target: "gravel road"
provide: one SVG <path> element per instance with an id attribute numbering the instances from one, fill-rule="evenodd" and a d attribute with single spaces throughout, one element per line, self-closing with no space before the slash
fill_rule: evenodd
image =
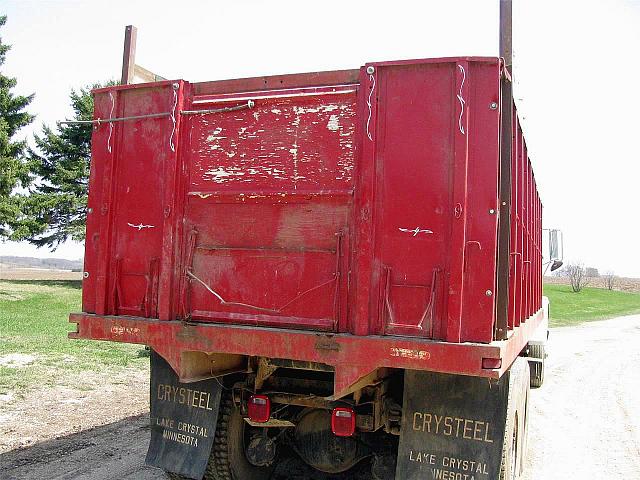
<path id="1" fill-rule="evenodd" d="M 581 480 L 588 478 L 640 479 L 640 417 L 635 411 L 640 404 L 640 314 L 611 320 L 552 330 L 548 350 L 549 355 L 544 388 L 532 391 L 529 451 L 527 471 L 522 480 Z M 149 432 L 147 415 L 126 418 L 115 423 L 59 438 L 45 441 L 26 448 L 11 451 L 0 455 L 0 478 L 15 480 L 48 479 L 65 480 L 103 480 L 120 479 L 152 480 L 167 479 L 162 472 L 144 465 Z"/>
<path id="2" fill-rule="evenodd" d="M 544 387 L 532 391 L 532 402 L 527 473 L 522 480 L 575 480 L 603 478 L 640 479 L 640 417 L 637 412 L 640 402 L 640 314 L 606 321 L 588 323 L 581 326 L 552 329 L 548 348 L 548 362 Z"/>

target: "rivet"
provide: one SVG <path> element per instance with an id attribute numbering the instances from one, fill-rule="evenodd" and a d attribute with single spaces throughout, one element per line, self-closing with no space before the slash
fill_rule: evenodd
<path id="1" fill-rule="evenodd" d="M 495 110 L 498 108 L 498 104 L 496 102 L 492 102 L 490 105 L 490 109 Z"/>
<path id="2" fill-rule="evenodd" d="M 489 212 L 489 214 L 495 214 L 495 209 L 490 209 Z"/>
<path id="3" fill-rule="evenodd" d="M 178 90 L 179 88 L 179 83 L 175 82 L 177 83 L 173 83 L 172 86 L 174 90 Z"/>
<path id="4" fill-rule="evenodd" d="M 83 273 L 83 278 L 88 278 L 89 276 L 89 272 L 85 271 Z"/>
<path id="5" fill-rule="evenodd" d="M 87 211 L 88 213 L 92 213 L 93 211 L 93 209 L 92 208 L 88 208 Z"/>
<path id="6" fill-rule="evenodd" d="M 376 71 L 375 70 L 373 66 L 368 66 L 366 70 L 367 74 L 371 75 L 372 74 Z"/>
<path id="7" fill-rule="evenodd" d="M 486 290 L 485 294 L 489 297 L 492 296 L 493 292 L 490 290 Z"/>

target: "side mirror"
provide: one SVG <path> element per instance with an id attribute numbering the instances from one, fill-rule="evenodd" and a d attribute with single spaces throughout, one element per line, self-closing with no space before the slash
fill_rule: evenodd
<path id="1" fill-rule="evenodd" d="M 559 264 L 555 269 L 559 268 L 562 264 L 563 258 L 563 238 L 562 231 L 555 229 L 549 229 L 549 261 L 554 262 L 554 267 L 556 262 L 559 262 Z M 553 266 L 551 270 L 554 270 Z"/>
<path id="2" fill-rule="evenodd" d="M 545 229 L 543 230 L 549 234 L 545 239 L 543 236 L 543 253 L 544 261 L 543 265 L 545 274 L 549 268 L 552 272 L 562 267 L 563 263 L 563 235 L 561 230 L 555 229 Z"/>
<path id="3" fill-rule="evenodd" d="M 550 268 L 550 269 L 552 272 L 558 269 L 563 265 L 563 261 L 559 260 L 554 260 Z"/>

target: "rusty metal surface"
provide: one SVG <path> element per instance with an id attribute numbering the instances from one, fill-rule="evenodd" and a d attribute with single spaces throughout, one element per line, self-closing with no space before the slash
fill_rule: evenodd
<path id="1" fill-rule="evenodd" d="M 487 344 L 469 343 L 455 343 L 407 337 L 373 336 L 360 337 L 349 334 L 328 334 L 299 330 L 214 324 L 191 324 L 178 321 L 164 321 L 134 317 L 72 314 L 70 321 L 77 324 L 77 331 L 69 334 L 70 338 L 96 339 L 149 345 L 167 360 L 182 380 L 187 376 L 188 366 L 184 364 L 182 352 L 189 351 L 211 352 L 298 360 L 325 364 L 334 367 L 334 398 L 340 398 L 364 377 L 374 377 L 377 369 L 388 367 L 406 369 L 435 371 L 492 378 L 499 378 L 510 366 L 542 319 L 541 311 L 530 318 L 505 341 Z M 483 359 L 500 359 L 501 368 L 487 369 L 482 367 Z"/>

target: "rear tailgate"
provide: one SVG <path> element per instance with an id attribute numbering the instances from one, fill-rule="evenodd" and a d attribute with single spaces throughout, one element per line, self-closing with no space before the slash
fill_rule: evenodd
<path id="1" fill-rule="evenodd" d="M 224 95 L 193 96 L 184 106 L 190 114 L 183 116 L 183 162 L 188 170 L 184 230 L 187 239 L 182 254 L 184 270 L 183 315 L 197 320 L 303 328 L 333 331 L 346 322 L 349 221 L 352 208 L 356 106 L 356 85 L 346 85 Z"/>

